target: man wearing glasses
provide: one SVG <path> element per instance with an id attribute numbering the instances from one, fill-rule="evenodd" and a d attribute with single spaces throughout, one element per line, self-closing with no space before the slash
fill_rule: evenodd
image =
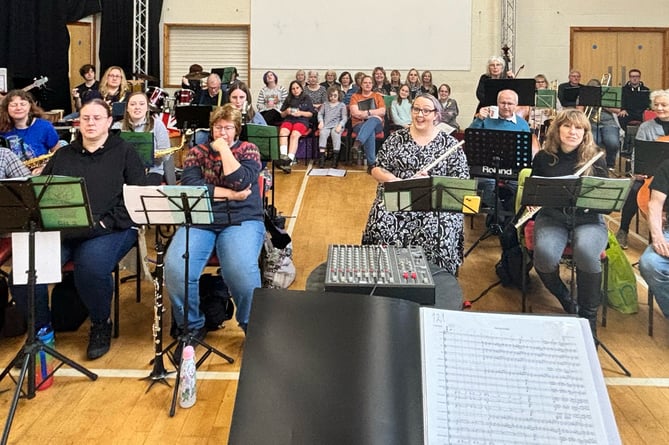
<path id="1" fill-rule="evenodd" d="M 637 69 L 631 69 L 628 73 L 629 80 L 622 88 L 622 108 L 618 114 L 618 118 L 620 125 L 623 130 L 627 131 L 627 125 L 631 122 L 635 121 L 642 122 L 644 110 L 648 109 L 650 89 L 645 86 L 641 80 L 641 72 Z"/>

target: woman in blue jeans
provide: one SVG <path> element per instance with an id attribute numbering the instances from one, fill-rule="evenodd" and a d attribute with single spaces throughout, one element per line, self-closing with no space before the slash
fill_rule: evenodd
<path id="1" fill-rule="evenodd" d="M 353 152 L 357 152 L 363 146 L 368 168 L 368 174 L 374 166 L 376 161 L 376 133 L 383 131 L 384 121 L 386 110 L 383 96 L 378 93 L 372 91 L 373 85 L 373 81 L 371 76 L 365 75 L 361 81 L 361 87 L 359 92 L 352 95 L 350 103 L 350 114 L 352 121 L 353 132 L 357 134 L 356 139 L 351 149 Z"/>
<path id="2" fill-rule="evenodd" d="M 537 214 L 535 221 L 534 236 L 535 241 L 534 266 L 545 287 L 557 297 L 566 313 L 575 313 L 589 321 L 593 336 L 595 335 L 597 312 L 601 299 L 601 285 L 602 273 L 600 255 L 607 245 L 608 235 L 602 215 L 585 209 L 551 208 L 543 207 Z M 567 109 L 558 114 L 548 130 L 543 148 L 533 159 L 532 176 L 550 177 L 572 175 L 598 153 L 599 149 L 593 142 L 590 124 L 583 112 L 575 109 Z M 569 290 L 559 276 L 559 265 L 564 249 L 570 241 L 576 270 L 577 296 L 575 305 Z M 585 171 L 584 175 L 592 176 L 609 177 L 604 158 L 600 158 Z"/>
<path id="3" fill-rule="evenodd" d="M 74 264 L 74 280 L 77 291 L 89 313 L 91 325 L 87 355 L 89 359 L 95 359 L 105 354 L 110 348 L 112 328 L 110 317 L 113 292 L 114 287 L 112 273 L 116 265 L 135 243 L 137 234 L 123 201 L 123 184 L 144 185 L 146 180 L 144 166 L 137 152 L 131 144 L 109 133 L 112 120 L 110 107 L 100 99 L 93 99 L 83 105 L 80 111 L 80 127 L 81 139 L 57 150 L 43 170 L 42 175 L 62 175 L 84 178 L 94 225 L 91 229 L 72 229 L 61 231 L 61 265 L 71 260 Z M 50 316 L 47 285 L 38 285 L 35 290 L 35 326 L 37 330 L 50 325 Z M 12 293 L 22 309 L 27 313 L 27 286 L 12 286 Z"/>
<path id="4" fill-rule="evenodd" d="M 229 103 L 214 112 L 210 120 L 211 142 L 193 147 L 185 159 L 181 185 L 207 185 L 214 217 L 213 225 L 195 225 L 188 229 L 188 248 L 189 268 L 187 280 L 188 312 L 184 314 L 186 284 L 184 256 L 186 252 L 186 227 L 180 227 L 172 239 L 166 254 L 165 265 L 165 278 L 173 308 L 173 315 L 178 326 L 182 332 L 187 323 L 189 332 L 201 341 L 206 335 L 205 318 L 199 307 L 199 278 L 214 250 L 220 263 L 221 273 L 236 305 L 236 318 L 241 328 L 246 332 L 254 289 L 261 287 L 261 280 L 258 259 L 264 238 L 264 215 L 258 180 L 261 164 L 258 148 L 254 144 L 239 140 L 242 116 L 240 111 Z"/>

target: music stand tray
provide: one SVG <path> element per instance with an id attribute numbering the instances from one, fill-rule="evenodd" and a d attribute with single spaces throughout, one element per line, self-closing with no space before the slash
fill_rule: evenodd
<path id="1" fill-rule="evenodd" d="M 189 106 L 185 106 L 175 107 L 174 111 L 175 113 L 175 118 L 177 122 L 177 128 L 182 129 L 190 129 L 209 128 L 209 120 L 212 109 L 212 107 L 208 105 L 191 105 Z"/>
<path id="2" fill-rule="evenodd" d="M 479 201 L 476 190 L 477 184 L 475 179 L 464 179 L 451 177 L 436 176 L 432 177 L 413 178 L 405 180 L 388 182 L 384 183 L 384 203 L 386 210 L 391 212 L 414 211 L 443 211 L 463 213 L 477 213 Z"/>
<path id="3" fill-rule="evenodd" d="M 20 350 L 0 375 L 0 381 L 6 377 L 15 364 L 22 363 L 14 394 L 7 419 L 1 443 L 6 444 L 21 394 L 30 399 L 34 398 L 36 389 L 35 374 L 35 358 L 38 353 L 50 354 L 60 362 L 47 377 L 45 381 L 65 363 L 92 380 L 97 380 L 97 375 L 36 338 L 35 329 L 35 288 L 37 281 L 35 262 L 35 233 L 40 230 L 54 230 L 84 228 L 91 228 L 93 223 L 83 178 L 56 176 L 40 176 L 32 178 L 20 178 L 0 181 L 0 208 L 6 211 L 0 211 L 0 231 L 18 232 L 28 231 L 28 268 L 27 272 L 28 298 L 28 331 L 26 341 Z M 22 389 L 26 376 L 28 380 L 26 393 Z M 15 269 L 14 274 L 21 273 Z"/>
<path id="4" fill-rule="evenodd" d="M 262 161 L 270 161 L 279 159 L 278 130 L 276 126 L 250 124 L 246 124 L 246 140 L 252 143 L 258 147 Z"/>
<path id="5" fill-rule="evenodd" d="M 525 183 L 521 200 L 522 206 L 536 206 L 560 208 L 589 209 L 602 212 L 620 211 L 627 197 L 631 184 L 629 180 L 624 178 L 618 179 L 585 176 L 583 177 L 528 177 Z"/>
<path id="6" fill-rule="evenodd" d="M 660 141 L 648 141 L 637 139 L 634 142 L 634 174 L 643 174 L 649 176 L 654 176 L 655 171 L 664 160 L 669 159 L 669 143 Z"/>

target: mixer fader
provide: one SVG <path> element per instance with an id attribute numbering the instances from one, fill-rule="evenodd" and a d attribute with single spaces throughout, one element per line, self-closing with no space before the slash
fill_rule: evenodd
<path id="1" fill-rule="evenodd" d="M 423 250 L 420 246 L 399 247 L 393 246 L 367 245 L 329 245 L 325 283 L 325 290 L 330 291 L 370 294 L 372 290 L 374 295 L 402 298 L 422 304 L 434 304 L 435 288 L 429 266 Z"/>

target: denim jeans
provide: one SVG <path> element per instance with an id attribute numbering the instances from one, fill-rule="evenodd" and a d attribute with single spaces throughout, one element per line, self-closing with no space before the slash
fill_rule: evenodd
<path id="1" fill-rule="evenodd" d="M 74 264 L 74 279 L 76 288 L 82 301 L 88 309 L 91 322 L 100 323 L 109 319 L 111 314 L 111 304 L 114 288 L 112 273 L 117 264 L 133 246 L 137 239 L 137 230 L 133 229 L 112 232 L 86 240 L 66 240 L 61 243 L 61 266 L 71 260 Z M 36 285 L 35 294 L 35 313 L 36 329 L 50 323 L 50 312 L 48 298 L 48 288 L 46 284 Z M 24 285 L 11 286 L 12 294 L 23 313 L 28 315 L 28 287 Z"/>
<path id="2" fill-rule="evenodd" d="M 669 258 L 658 255 L 650 244 L 643 253 L 639 261 L 639 268 L 642 276 L 647 283 L 665 317 L 669 319 Z M 664 232 L 665 239 L 669 239 L 669 231 Z"/>
<path id="3" fill-rule="evenodd" d="M 368 166 L 373 165 L 376 161 L 376 133 L 381 132 L 383 128 L 381 120 L 375 117 L 372 117 L 354 127 L 353 130 L 357 135 L 356 140 L 360 142 L 364 148 Z"/>
<path id="4" fill-rule="evenodd" d="M 198 227 L 189 229 L 189 247 L 188 251 L 189 263 L 187 288 L 188 296 L 188 310 L 187 319 L 189 329 L 198 329 L 204 326 L 205 318 L 199 307 L 199 278 L 215 247 L 221 270 L 221 274 L 232 296 L 236 306 L 236 319 L 242 326 L 248 323 L 254 289 L 262 287 L 258 259 L 265 236 L 264 222 L 259 220 L 249 220 L 237 225 L 214 229 L 206 229 Z M 173 315 L 178 326 L 184 326 L 184 313 L 186 285 L 185 280 L 184 259 L 186 240 L 186 228 L 180 227 L 174 235 L 166 254 L 165 263 L 165 282 L 173 307 Z"/>
<path id="5" fill-rule="evenodd" d="M 598 126 L 595 124 L 592 125 L 592 130 L 595 142 L 598 146 L 605 148 L 606 152 L 606 159 L 607 167 L 614 167 L 617 154 L 620 147 L 620 132 L 618 126 Z"/>

